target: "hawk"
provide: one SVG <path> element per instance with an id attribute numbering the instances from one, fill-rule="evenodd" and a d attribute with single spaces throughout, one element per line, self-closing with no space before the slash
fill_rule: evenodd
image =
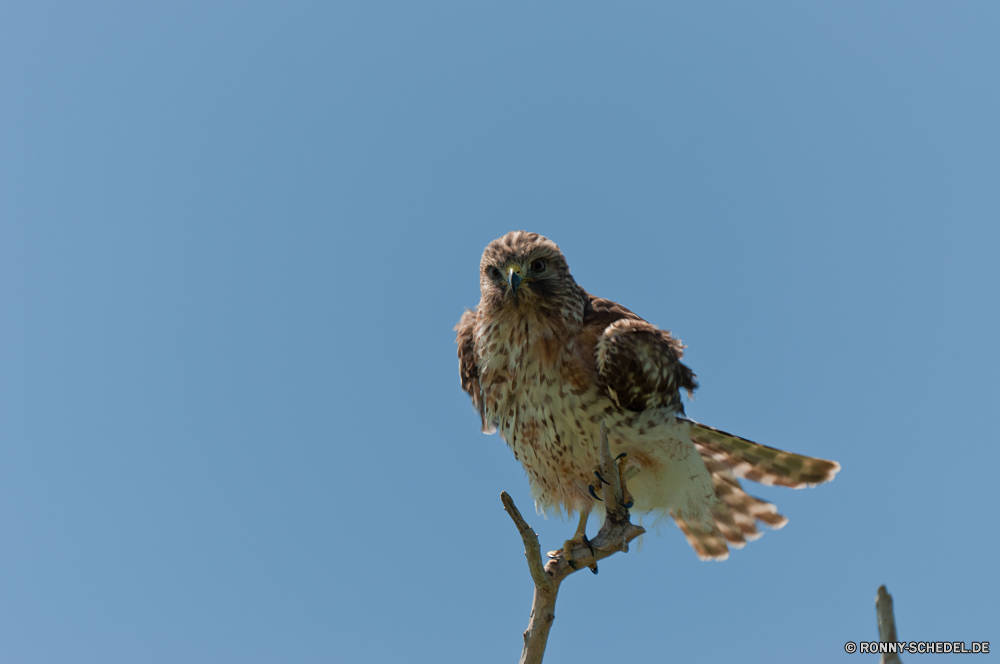
<path id="1" fill-rule="evenodd" d="M 757 521 L 778 529 L 787 522 L 774 505 L 746 494 L 738 478 L 797 489 L 830 481 L 840 468 L 839 463 L 780 451 L 687 419 L 679 392 L 696 390 L 695 374 L 681 361 L 684 347 L 680 341 L 619 304 L 589 294 L 576 283 L 557 244 L 535 233 L 515 231 L 489 243 L 482 256 L 480 268 L 481 298 L 477 308 L 465 311 L 456 327 L 461 385 L 481 417 L 483 433 L 499 432 L 527 473 L 537 509 L 580 514 L 576 535 L 563 547 L 568 559 L 575 544 L 588 542 L 584 531 L 594 502 L 595 467 L 599 465 L 600 423 L 606 420 L 611 455 L 625 454 L 625 470 L 636 511 L 673 517 L 700 559 L 726 559 L 731 545 L 737 549 L 761 535 Z"/>

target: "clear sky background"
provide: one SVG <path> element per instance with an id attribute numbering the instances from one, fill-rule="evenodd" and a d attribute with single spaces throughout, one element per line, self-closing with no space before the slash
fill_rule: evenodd
<path id="1" fill-rule="evenodd" d="M 560 244 L 580 285 L 629 307 L 682 339 L 703 386 L 687 409 L 693 418 L 764 443 L 842 462 L 834 483 L 802 492 L 750 485 L 791 519 L 722 563 L 700 562 L 672 524 L 644 538 L 642 551 L 614 557 L 563 585 L 547 661 L 796 662 L 876 661 L 875 655 L 845 655 L 844 642 L 877 639 L 874 597 L 882 582 L 893 592 L 901 639 L 1000 641 L 998 381 L 1000 377 L 1000 7 L 995 2 L 611 3 L 87 3 L 6 3 L 0 11 L 0 656 L 3 662 L 513 662 L 519 655 L 532 592 L 520 541 L 498 498 L 507 489 L 551 550 L 572 533 L 574 523 L 534 515 L 524 472 L 500 438 L 483 436 L 457 373 L 453 324 L 478 298 L 478 260 L 487 242 L 515 228 L 540 232 Z"/>

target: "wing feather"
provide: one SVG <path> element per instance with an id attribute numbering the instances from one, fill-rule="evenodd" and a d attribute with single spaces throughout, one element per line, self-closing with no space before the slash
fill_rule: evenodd
<path id="1" fill-rule="evenodd" d="M 619 407 L 640 412 L 649 408 L 672 407 L 683 414 L 680 391 L 684 388 L 690 395 L 697 386 L 694 373 L 681 362 L 684 346 L 667 331 L 659 329 L 623 307 L 607 300 L 591 297 L 585 323 L 605 326 L 597 339 L 596 358 L 598 373 L 606 393 Z"/>
<path id="2" fill-rule="evenodd" d="M 476 360 L 475 345 L 475 329 L 477 317 L 477 309 L 466 309 L 455 327 L 458 350 L 459 368 L 462 388 L 471 398 L 473 406 L 480 413 L 483 433 L 494 433 L 496 429 L 491 423 L 486 422 L 485 405 L 481 392 L 480 376 Z"/>

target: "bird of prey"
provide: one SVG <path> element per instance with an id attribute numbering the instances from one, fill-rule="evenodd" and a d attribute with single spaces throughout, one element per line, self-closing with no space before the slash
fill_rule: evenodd
<path id="1" fill-rule="evenodd" d="M 681 362 L 684 346 L 666 330 L 661 330 L 617 303 L 590 295 L 576 283 L 557 244 L 537 234 L 517 230 L 489 243 L 482 256 L 480 270 L 481 299 L 476 309 L 466 310 L 456 327 L 461 384 L 481 417 L 483 433 L 498 431 L 526 471 L 538 509 L 580 514 L 578 530 L 563 548 L 568 560 L 575 545 L 587 543 L 585 528 L 595 501 L 595 469 L 599 464 L 600 423 L 606 420 L 611 455 L 625 454 L 624 471 L 636 510 L 673 517 L 700 559 L 727 559 L 730 545 L 737 548 L 760 536 L 756 521 L 778 529 L 787 522 L 774 505 L 744 493 L 738 478 L 793 488 L 816 485 L 831 480 L 840 468 L 838 463 L 770 448 L 698 423 L 685 416 L 680 390 L 691 394 L 697 386 L 694 372 Z"/>

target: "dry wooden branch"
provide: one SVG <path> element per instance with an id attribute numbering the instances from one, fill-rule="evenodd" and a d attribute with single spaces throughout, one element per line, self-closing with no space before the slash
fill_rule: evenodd
<path id="1" fill-rule="evenodd" d="M 550 630 L 555 617 L 554 609 L 561 582 L 575 572 L 586 567 L 596 566 L 596 562 L 620 551 L 627 552 L 631 541 L 645 532 L 643 528 L 631 523 L 626 497 L 629 492 L 610 453 L 605 424 L 602 420 L 601 434 L 600 464 L 602 476 L 610 481 L 603 492 L 606 517 L 602 527 L 589 546 L 581 544 L 572 550 L 572 566 L 564 557 L 561 551 L 550 554 L 551 559 L 543 566 L 537 535 L 524 520 L 508 494 L 504 491 L 501 496 L 504 507 L 517 527 L 525 546 L 525 554 L 535 587 L 529 624 L 524 634 L 524 645 L 520 662 L 524 664 L 541 664 Z"/>
<path id="2" fill-rule="evenodd" d="M 894 643 L 898 641 L 894 616 L 892 596 L 888 593 L 886 587 L 883 585 L 878 588 L 876 605 L 879 639 L 881 643 Z M 901 659 L 897 653 L 882 653 L 881 664 L 901 664 Z"/>

